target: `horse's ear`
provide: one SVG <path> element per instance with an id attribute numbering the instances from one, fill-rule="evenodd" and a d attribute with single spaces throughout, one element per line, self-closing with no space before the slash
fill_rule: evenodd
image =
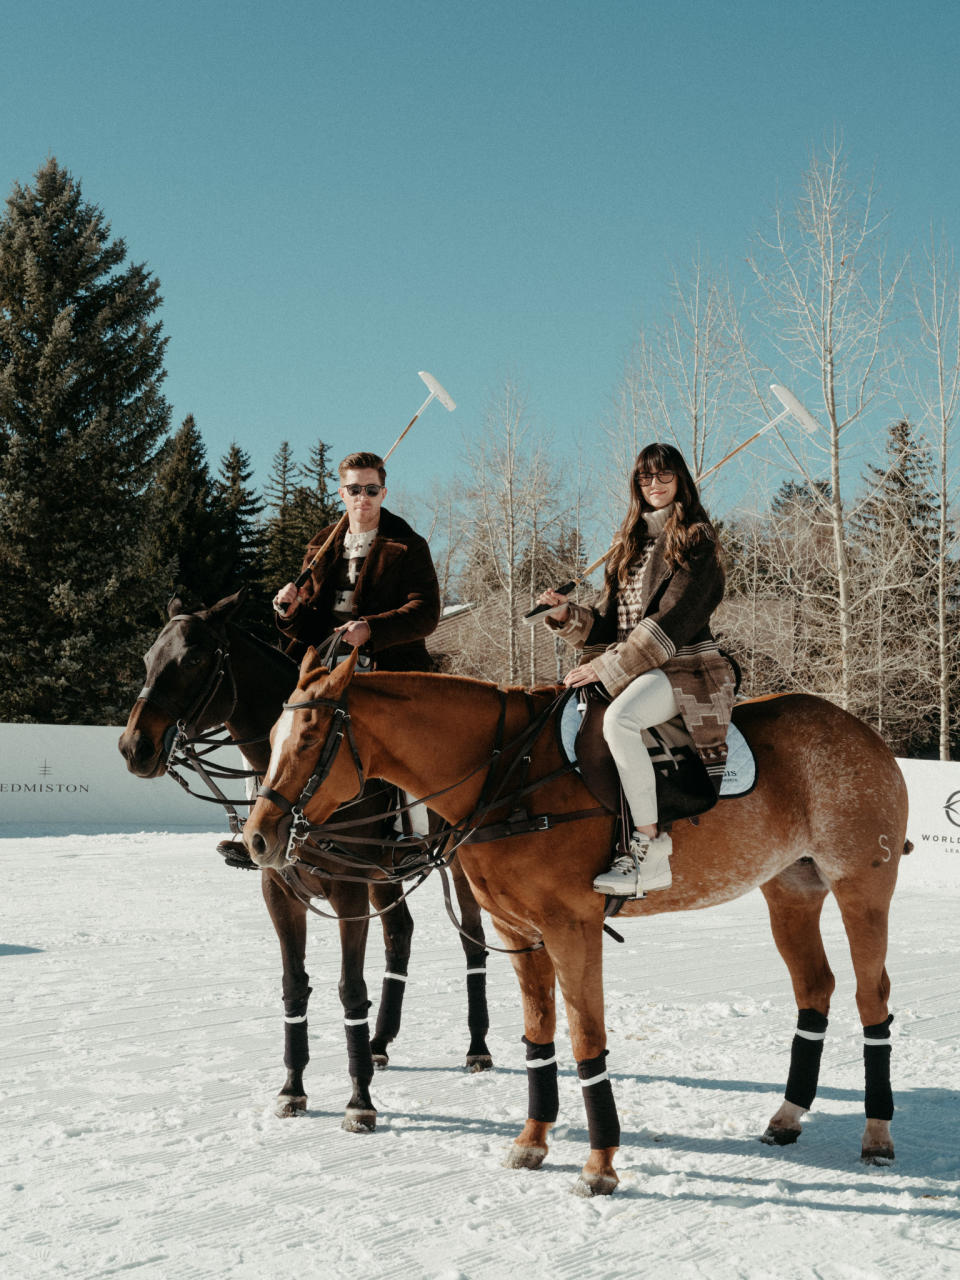
<path id="1" fill-rule="evenodd" d="M 339 663 L 330 674 L 328 687 L 331 693 L 338 696 L 344 694 L 354 674 L 358 658 L 358 648 L 353 648 L 349 656 Z"/>
<path id="2" fill-rule="evenodd" d="M 168 617 L 171 619 L 186 612 L 182 599 L 179 595 L 174 595 L 169 600 L 167 604 L 167 609 Z"/>
<path id="3" fill-rule="evenodd" d="M 207 621 L 216 624 L 222 624 L 231 619 L 243 604 L 247 595 L 247 589 L 245 586 L 232 595 L 223 598 L 204 613 Z"/>
<path id="4" fill-rule="evenodd" d="M 318 664 L 318 653 L 316 647 L 311 645 L 306 650 L 301 661 L 300 668 L 300 682 L 303 682 Z"/>

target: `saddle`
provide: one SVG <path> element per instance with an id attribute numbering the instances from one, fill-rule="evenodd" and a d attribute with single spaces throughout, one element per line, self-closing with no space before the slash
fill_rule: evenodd
<path id="1" fill-rule="evenodd" d="M 644 731 L 643 736 L 655 773 L 659 820 L 664 825 L 686 818 L 694 818 L 714 807 L 719 796 L 685 728 L 681 716 L 667 722 Z M 622 801 L 620 777 L 603 735 L 603 719 L 610 700 L 599 686 L 591 685 L 572 690 L 561 706 L 557 719 L 561 748 L 568 760 L 576 765 L 588 789 L 598 802 L 613 813 L 621 813 Z M 731 724 L 728 734 L 729 763 L 719 797 L 744 794 L 752 788 L 755 778 L 755 765 L 749 748 L 738 729 Z"/>

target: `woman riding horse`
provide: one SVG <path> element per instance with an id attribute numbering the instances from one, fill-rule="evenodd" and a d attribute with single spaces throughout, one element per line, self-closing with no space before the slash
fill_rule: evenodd
<path id="1" fill-rule="evenodd" d="M 544 591 L 538 602 L 554 606 L 545 617 L 545 624 L 577 648 L 607 643 L 607 651 L 569 671 L 564 684 L 577 687 L 599 682 L 612 700 L 604 716 L 603 733 L 619 772 L 634 826 L 629 852 L 618 855 L 609 868 L 594 879 L 594 888 L 605 894 L 632 897 L 671 886 L 671 835 L 659 828 L 654 770 L 642 738 L 642 731 L 680 715 L 718 794 L 726 761 L 726 735 L 734 700 L 735 682 L 731 665 L 720 651 L 710 629 L 710 618 L 723 597 L 724 579 L 714 531 L 682 454 L 670 444 L 656 443 L 642 450 L 630 473 L 630 506 L 607 558 L 604 593 L 597 607 L 580 606 L 554 590 Z"/>

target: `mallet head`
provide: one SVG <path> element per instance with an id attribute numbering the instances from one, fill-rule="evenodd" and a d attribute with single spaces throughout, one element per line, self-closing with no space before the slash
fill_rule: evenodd
<path id="1" fill-rule="evenodd" d="M 424 382 L 430 391 L 432 396 L 438 399 L 448 411 L 452 411 L 456 408 L 456 404 L 450 395 L 436 379 L 429 372 L 423 371 L 419 371 L 419 376 Z"/>
<path id="2" fill-rule="evenodd" d="M 770 390 L 784 407 L 807 432 L 815 433 L 820 429 L 818 423 L 809 412 L 793 394 L 786 388 L 778 384 L 770 384 Z"/>

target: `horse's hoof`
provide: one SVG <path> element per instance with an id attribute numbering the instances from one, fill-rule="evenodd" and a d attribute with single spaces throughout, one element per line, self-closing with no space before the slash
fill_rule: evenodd
<path id="1" fill-rule="evenodd" d="M 759 1140 L 767 1145 L 784 1146 L 796 1143 L 801 1135 L 802 1130 L 768 1126 L 765 1132 L 760 1136 Z"/>
<path id="2" fill-rule="evenodd" d="M 371 1054 L 374 1068 L 381 1071 L 386 1069 L 389 1063 L 389 1058 L 387 1052 L 377 1052 Z"/>
<path id="3" fill-rule="evenodd" d="M 514 1143 L 504 1163 L 504 1168 L 517 1169 L 528 1169 L 535 1170 L 541 1167 L 548 1152 L 548 1148 L 543 1146 L 531 1146 Z"/>
<path id="4" fill-rule="evenodd" d="M 280 1119 L 305 1114 L 307 1101 L 306 1096 L 284 1095 L 280 1094 L 277 1098 L 275 1108 L 275 1113 Z"/>
<path id="5" fill-rule="evenodd" d="M 488 1070 L 493 1069 L 493 1063 L 492 1056 L 488 1053 L 481 1054 L 468 1054 L 466 1060 L 466 1068 L 469 1073 L 477 1073 Z"/>
<path id="6" fill-rule="evenodd" d="M 615 1190 L 619 1180 L 616 1175 L 585 1175 L 581 1174 L 577 1182 L 572 1189 L 572 1193 L 578 1196 L 586 1198 L 601 1195 L 610 1195 Z"/>
<path id="7" fill-rule="evenodd" d="M 359 1133 L 371 1133 L 375 1131 L 377 1114 L 374 1110 L 347 1108 L 341 1127 L 344 1131 Z"/>
<path id="8" fill-rule="evenodd" d="M 861 1152 L 861 1162 L 868 1165 L 877 1166 L 887 1166 L 894 1163 L 895 1157 L 893 1145 L 878 1146 L 864 1147 Z"/>

